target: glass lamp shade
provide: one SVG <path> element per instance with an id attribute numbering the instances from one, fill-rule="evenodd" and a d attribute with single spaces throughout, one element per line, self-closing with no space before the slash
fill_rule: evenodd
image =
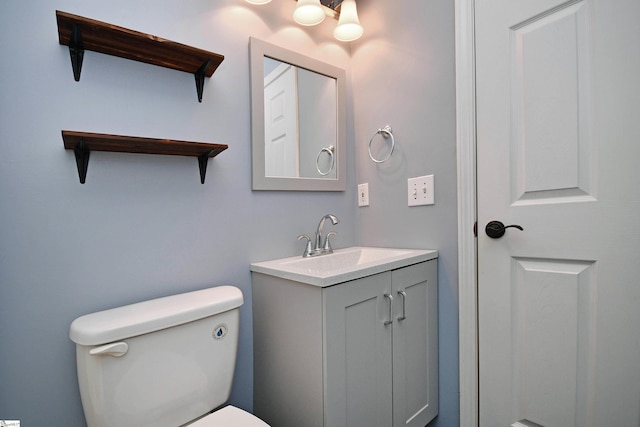
<path id="1" fill-rule="evenodd" d="M 265 4 L 270 2 L 272 0 L 244 0 L 247 2 L 253 4 L 260 5 Z"/>
<path id="2" fill-rule="evenodd" d="M 340 14 L 338 24 L 334 31 L 334 37 L 340 41 L 352 41 L 361 37 L 364 31 L 359 22 L 355 0 L 344 0 L 341 4 Z"/>
<path id="3" fill-rule="evenodd" d="M 298 0 L 298 4 L 293 15 L 294 20 L 300 25 L 307 26 L 317 25 L 323 21 L 326 15 L 322 5 L 321 6 L 320 0 Z"/>

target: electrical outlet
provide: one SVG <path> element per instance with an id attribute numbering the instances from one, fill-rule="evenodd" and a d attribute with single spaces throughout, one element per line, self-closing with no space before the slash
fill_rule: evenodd
<path id="1" fill-rule="evenodd" d="M 365 206 L 369 206 L 369 200 L 368 183 L 358 184 L 358 206 L 362 207 Z"/>
<path id="2" fill-rule="evenodd" d="M 408 206 L 430 205 L 434 205 L 434 175 L 417 177 L 408 179 Z"/>

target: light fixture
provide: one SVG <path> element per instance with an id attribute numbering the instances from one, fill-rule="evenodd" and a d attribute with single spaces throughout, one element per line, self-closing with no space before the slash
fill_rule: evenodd
<path id="1" fill-rule="evenodd" d="M 352 41 L 361 37 L 364 31 L 359 22 L 355 0 L 343 0 L 341 4 L 338 24 L 333 33 L 336 39 L 342 41 Z"/>
<path id="2" fill-rule="evenodd" d="M 347 42 L 356 40 L 362 36 L 364 32 L 363 28 L 360 24 L 355 0 L 297 0 L 297 5 L 293 14 L 294 20 L 299 24 L 305 26 L 311 26 L 319 24 L 328 16 L 338 19 L 338 24 L 333 33 L 335 38 L 340 41 Z M 272 0 L 244 0 L 249 3 L 259 5 L 268 3 Z"/>
<path id="3" fill-rule="evenodd" d="M 294 20 L 299 24 L 305 26 L 311 26 L 316 25 L 322 22 L 326 15 L 320 0 L 298 0 L 298 3 L 293 15 Z"/>

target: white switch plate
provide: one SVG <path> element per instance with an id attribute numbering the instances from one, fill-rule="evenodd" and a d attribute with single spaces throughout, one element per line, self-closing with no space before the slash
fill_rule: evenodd
<path id="1" fill-rule="evenodd" d="M 434 175 L 425 176 L 410 178 L 408 180 L 408 206 L 433 205 L 434 203 Z"/>
<path id="2" fill-rule="evenodd" d="M 368 183 L 358 184 L 358 206 L 362 207 L 365 206 L 369 206 L 369 200 Z"/>

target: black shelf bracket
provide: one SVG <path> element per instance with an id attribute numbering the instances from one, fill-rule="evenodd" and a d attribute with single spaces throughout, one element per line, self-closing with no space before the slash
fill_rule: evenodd
<path id="1" fill-rule="evenodd" d="M 81 141 L 75 146 L 74 150 L 80 182 L 81 184 L 85 184 L 90 154 L 90 150 L 88 146 L 83 140 L 79 140 Z"/>
<path id="2" fill-rule="evenodd" d="M 82 41 L 82 37 L 79 25 L 74 23 L 72 30 L 71 36 L 69 44 L 69 49 L 73 71 L 75 81 L 79 81 L 80 79 L 81 72 L 84 54 L 85 50 Z"/>
<path id="3" fill-rule="evenodd" d="M 208 161 L 210 155 L 213 150 L 209 150 L 199 156 L 198 157 L 199 170 L 200 172 L 201 184 L 204 184 L 205 180 Z"/>
<path id="4" fill-rule="evenodd" d="M 211 60 L 207 60 L 198 70 L 194 75 L 196 84 L 197 94 L 199 102 L 202 102 L 202 100 L 204 85 L 205 73 L 211 62 Z"/>

